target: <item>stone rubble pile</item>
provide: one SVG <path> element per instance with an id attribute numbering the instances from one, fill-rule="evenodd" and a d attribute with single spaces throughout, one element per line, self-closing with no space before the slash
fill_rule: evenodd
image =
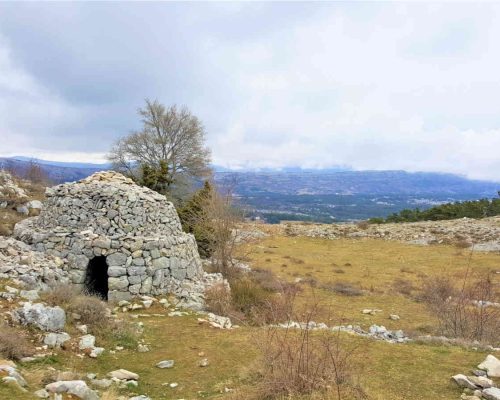
<path id="1" fill-rule="evenodd" d="M 343 325 L 330 327 L 324 323 L 318 323 L 311 321 L 307 323 L 303 323 L 294 321 L 289 321 L 289 322 L 276 325 L 277 327 L 287 329 L 299 329 L 303 330 L 307 329 L 312 330 L 322 330 L 339 331 L 384 341 L 391 343 L 405 343 L 411 341 L 411 339 L 405 335 L 402 330 L 393 331 L 389 330 L 383 326 L 371 325 L 368 331 L 363 330 L 360 326 L 354 325 Z"/>
<path id="2" fill-rule="evenodd" d="M 50 286 L 60 283 L 69 283 L 69 275 L 67 266 L 61 258 L 41 252 L 33 251 L 30 246 L 13 238 L 0 236 L 0 279 L 12 279 L 22 282 L 25 287 L 35 289 L 45 290 Z"/>
<path id="3" fill-rule="evenodd" d="M 26 215 L 33 214 L 38 214 L 42 207 L 42 203 L 38 200 L 33 200 L 29 201 L 29 195 L 25 189 L 19 186 L 13 178 L 11 174 L 4 170 L 0 170 L 0 209 L 5 208 L 15 208 L 18 213 Z M 33 210 L 36 212 L 31 212 Z"/>
<path id="4" fill-rule="evenodd" d="M 339 224 L 316 224 L 284 223 L 278 226 L 278 230 L 283 234 L 293 236 L 300 236 L 317 237 L 330 239 L 351 238 L 378 238 L 386 240 L 393 240 L 423 245 L 438 244 L 452 244 L 463 242 L 474 244 L 474 249 L 480 251 L 500 251 L 500 216 L 476 220 L 468 218 L 453 220 L 431 221 L 407 223 L 371 224 L 366 228 L 353 223 Z"/>
<path id="5" fill-rule="evenodd" d="M 4 170 L 0 170 L 0 208 L 5 208 L 13 204 L 16 204 L 28 200 L 28 196 L 25 190 L 17 185 L 13 178 L 11 174 Z"/>
<path id="6" fill-rule="evenodd" d="M 454 375 L 451 379 L 460 387 L 465 390 L 460 399 L 467 400 L 479 400 L 483 399 L 490 400 L 500 400 L 500 390 L 491 378 L 500 378 L 500 361 L 494 355 L 488 355 L 484 361 L 478 365 L 478 369 L 472 371 L 472 375 L 467 376 L 463 374 Z"/>

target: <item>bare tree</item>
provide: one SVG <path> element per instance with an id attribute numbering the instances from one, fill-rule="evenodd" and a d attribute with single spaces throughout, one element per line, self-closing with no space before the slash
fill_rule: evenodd
<path id="1" fill-rule="evenodd" d="M 200 120 L 185 107 L 179 108 L 175 105 L 167 108 L 156 100 L 152 101 L 146 99 L 146 105 L 138 111 L 143 123 L 142 129 L 132 133 L 118 140 L 110 152 L 108 158 L 114 168 L 140 181 L 145 166 L 159 173 L 153 174 L 159 182 L 154 182 L 155 189 L 167 192 L 171 191 L 173 186 L 181 184 L 190 178 L 200 178 L 209 175 L 210 151 L 205 143 L 205 130 Z M 152 178 L 150 173 L 148 179 Z"/>

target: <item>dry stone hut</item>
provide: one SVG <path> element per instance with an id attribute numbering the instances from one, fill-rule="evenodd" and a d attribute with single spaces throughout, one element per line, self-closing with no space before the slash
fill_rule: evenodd
<path id="1" fill-rule="evenodd" d="M 175 292 L 184 287 L 190 288 L 189 282 L 195 283 L 204 280 L 204 275 L 194 236 L 183 232 L 175 208 L 165 197 L 151 190 L 137 185 L 131 180 L 116 172 L 100 172 L 78 182 L 63 184 L 47 189 L 45 206 L 38 217 L 30 218 L 16 225 L 15 236 L 32 245 L 35 249 L 63 259 L 71 282 L 107 299 L 119 300 L 142 294 L 156 295 Z"/>

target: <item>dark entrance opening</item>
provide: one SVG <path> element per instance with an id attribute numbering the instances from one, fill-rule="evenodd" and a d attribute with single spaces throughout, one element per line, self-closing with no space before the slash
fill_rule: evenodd
<path id="1" fill-rule="evenodd" d="M 92 295 L 97 296 L 105 300 L 109 299 L 108 298 L 108 267 L 105 256 L 97 256 L 90 260 L 87 269 L 85 283 L 85 288 L 88 294 Z"/>

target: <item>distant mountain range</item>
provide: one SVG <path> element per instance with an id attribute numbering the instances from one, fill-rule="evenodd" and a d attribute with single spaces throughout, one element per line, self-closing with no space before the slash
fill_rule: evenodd
<path id="1" fill-rule="evenodd" d="M 233 170 L 214 166 L 216 181 L 222 185 L 230 185 L 243 207 L 247 208 L 250 215 L 276 222 L 285 219 L 309 220 L 325 222 L 354 220 L 387 215 L 405 208 L 425 208 L 445 202 L 496 197 L 500 188 L 500 183 L 470 179 L 452 174 L 421 172 L 412 173 L 404 171 L 355 171 L 342 167 L 320 170 L 293 168 L 281 170 Z M 83 179 L 97 171 L 109 169 L 110 164 L 73 163 L 41 160 L 24 157 L 0 157 L 0 168 L 7 168 L 23 173 L 33 160 L 46 172 L 52 182 L 59 183 Z"/>
<path id="2" fill-rule="evenodd" d="M 98 171 L 105 170 L 110 168 L 109 164 L 78 163 L 51 161 L 25 157 L 0 157 L 0 168 L 16 171 L 21 177 L 33 161 L 40 166 L 42 170 L 46 173 L 50 180 L 55 183 L 60 183 L 80 180 Z"/>

